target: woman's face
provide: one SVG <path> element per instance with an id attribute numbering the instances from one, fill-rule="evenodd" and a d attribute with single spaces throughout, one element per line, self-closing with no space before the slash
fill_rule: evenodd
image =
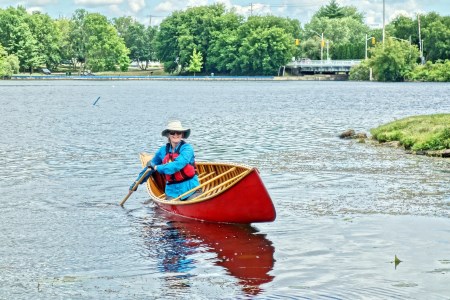
<path id="1" fill-rule="evenodd" d="M 176 144 L 180 143 L 183 137 L 183 132 L 174 131 L 170 131 L 169 134 L 169 138 L 170 142 Z"/>

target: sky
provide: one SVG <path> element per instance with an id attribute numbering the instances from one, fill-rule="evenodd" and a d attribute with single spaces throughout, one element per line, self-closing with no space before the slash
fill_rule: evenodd
<path id="1" fill-rule="evenodd" d="M 111 19 L 123 16 L 129 16 L 146 25 L 157 25 L 174 11 L 196 6 L 207 5 L 219 2 L 224 4 L 229 9 L 233 9 L 238 13 L 245 16 L 254 15 L 264 15 L 271 14 L 277 16 L 297 19 L 303 24 L 309 22 L 312 15 L 322 6 L 328 4 L 330 0 L 208 0 L 24 0 L 14 1 L 0 0 L 0 8 L 6 8 L 10 6 L 16 7 L 20 5 L 24 6 L 29 12 L 38 11 L 49 14 L 53 18 L 70 18 L 76 9 L 81 8 L 91 12 L 101 13 Z M 365 15 L 365 23 L 373 28 L 381 28 L 383 23 L 383 1 L 385 8 L 385 24 L 400 14 L 415 18 L 417 13 L 427 13 L 433 11 L 445 16 L 450 16 L 450 0 L 337 0 L 339 6 L 354 6 Z"/>

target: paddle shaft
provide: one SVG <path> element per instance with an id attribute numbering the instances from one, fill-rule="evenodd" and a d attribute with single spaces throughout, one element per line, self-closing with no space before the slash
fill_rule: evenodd
<path id="1" fill-rule="evenodd" d="M 144 177 L 145 178 L 148 174 L 148 173 L 152 171 L 151 167 L 150 169 L 149 167 L 144 173 L 138 180 L 133 187 L 132 190 L 131 189 L 122 201 L 121 200 L 120 206 L 124 206 L 123 205 L 128 199 L 136 188 L 140 185 Z"/>

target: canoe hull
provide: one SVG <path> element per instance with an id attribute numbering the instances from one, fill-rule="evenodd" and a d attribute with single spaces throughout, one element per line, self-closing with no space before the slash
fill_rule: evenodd
<path id="1" fill-rule="evenodd" d="M 232 223 L 241 223 L 246 224 L 260 222 L 271 222 L 275 220 L 276 216 L 275 208 L 267 191 L 262 182 L 257 170 L 253 169 L 249 174 L 242 179 L 231 188 L 211 199 L 196 203 L 179 205 L 177 204 L 167 204 L 162 201 L 154 201 L 158 206 L 168 212 L 188 218 L 211 222 Z"/>

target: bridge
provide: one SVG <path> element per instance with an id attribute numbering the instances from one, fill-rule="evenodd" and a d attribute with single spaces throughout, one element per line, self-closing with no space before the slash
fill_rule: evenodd
<path id="1" fill-rule="evenodd" d="M 336 74 L 343 73 L 348 74 L 352 67 L 361 63 L 361 60 L 319 60 L 301 59 L 303 60 L 295 61 L 291 62 L 284 66 L 283 73 L 284 76 L 284 69 L 289 69 L 291 74 L 294 75 L 325 73 L 326 74 Z"/>

